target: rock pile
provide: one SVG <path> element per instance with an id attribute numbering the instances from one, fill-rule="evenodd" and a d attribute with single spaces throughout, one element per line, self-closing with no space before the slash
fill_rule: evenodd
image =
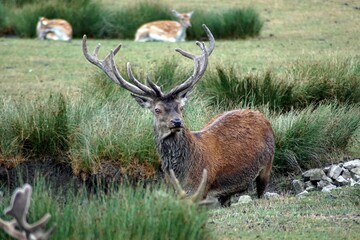
<path id="1" fill-rule="evenodd" d="M 302 174 L 302 180 L 293 180 L 292 184 L 296 194 L 301 196 L 311 191 L 318 191 L 329 192 L 334 189 L 345 186 L 351 186 L 360 185 L 360 159 L 357 159 L 343 163 L 336 164 L 322 168 L 311 169 L 307 171 Z"/>

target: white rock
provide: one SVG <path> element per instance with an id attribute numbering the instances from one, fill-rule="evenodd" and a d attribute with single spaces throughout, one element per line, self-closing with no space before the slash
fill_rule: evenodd
<path id="1" fill-rule="evenodd" d="M 344 178 L 343 176 L 339 176 L 335 181 L 335 185 L 338 186 L 344 186 L 349 184 L 349 181 Z"/>
<path id="2" fill-rule="evenodd" d="M 336 186 L 332 184 L 328 184 L 330 185 L 324 187 L 321 191 L 324 192 L 329 192 L 333 190 L 334 189 L 336 189 Z"/>
<path id="3" fill-rule="evenodd" d="M 344 179 L 348 180 L 348 181 L 352 178 L 351 174 L 349 170 L 345 168 L 342 173 L 341 176 L 345 178 Z"/>
<path id="4" fill-rule="evenodd" d="M 350 172 L 356 175 L 359 175 L 360 177 L 360 167 L 358 167 L 350 169 Z"/>
<path id="5" fill-rule="evenodd" d="M 297 180 L 293 180 L 292 183 L 294 189 L 296 194 L 300 193 L 300 192 L 304 191 L 304 185 L 302 181 Z"/>
<path id="6" fill-rule="evenodd" d="M 328 173 L 326 174 L 330 177 L 334 179 L 337 179 L 340 175 L 343 169 L 340 166 L 336 165 L 332 165 Z"/>
<path id="7" fill-rule="evenodd" d="M 264 195 L 264 198 L 269 200 L 274 199 L 280 198 L 280 195 L 277 193 L 266 192 Z"/>
<path id="8" fill-rule="evenodd" d="M 250 196 L 248 195 L 243 195 L 239 197 L 238 204 L 244 204 L 252 202 L 252 200 Z"/>
<path id="9" fill-rule="evenodd" d="M 305 190 L 305 191 L 302 192 L 296 195 L 298 197 L 302 197 L 308 194 L 309 192 Z"/>
<path id="10" fill-rule="evenodd" d="M 325 172 L 321 169 L 319 168 L 315 168 L 317 169 L 311 169 L 303 173 L 302 176 L 306 179 L 310 179 L 310 181 L 319 181 L 321 180 L 324 175 L 325 177 Z"/>
<path id="11" fill-rule="evenodd" d="M 316 190 L 316 186 L 315 188 L 312 184 L 312 186 L 308 186 L 305 190 L 309 192 L 315 191 Z"/>
<path id="12" fill-rule="evenodd" d="M 349 169 L 349 170 L 355 168 L 360 167 L 360 159 L 354 159 L 356 160 L 349 161 L 345 163 L 344 163 L 343 167 L 344 165 L 344 168 Z"/>

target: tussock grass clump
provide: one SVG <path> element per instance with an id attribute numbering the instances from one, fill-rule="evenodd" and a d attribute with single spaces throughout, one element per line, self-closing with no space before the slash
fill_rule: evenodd
<path id="1" fill-rule="evenodd" d="M 60 0 L 50 1 L 42 0 L 36 3 L 22 5 L 20 8 L 15 8 L 10 20 L 10 25 L 13 27 L 16 34 L 21 37 L 36 37 L 36 24 L 41 16 L 51 19 L 56 18 L 61 18 L 66 20 L 73 26 L 73 37 L 81 37 L 85 32 L 90 37 L 100 37 L 99 33 L 103 23 L 101 22 L 102 16 L 106 14 L 99 3 L 91 0 L 83 0 L 77 1 L 73 0 L 69 0 L 65 2 Z"/>
<path id="2" fill-rule="evenodd" d="M 242 74 L 238 72 L 232 67 L 228 68 L 221 66 L 217 66 L 216 71 L 208 73 L 201 83 L 201 88 L 205 95 L 210 98 L 210 103 L 216 106 L 220 104 L 227 108 L 232 108 L 235 106 L 248 105 L 249 102 L 256 106 L 267 104 L 271 110 L 286 112 L 292 109 L 302 109 L 312 105 L 317 105 L 323 102 L 335 102 L 341 104 L 356 104 L 360 103 L 360 59 L 354 58 L 349 59 L 330 59 L 319 62 L 303 63 L 295 63 L 285 75 L 278 75 L 270 71 L 258 74 Z"/>
<path id="3" fill-rule="evenodd" d="M 17 102 L 9 100 L 3 100 L 0 107 L 0 154 L 7 157 L 15 156 L 20 154 L 25 155 L 56 155 L 60 154 L 68 149 L 68 140 L 69 128 L 67 118 L 67 105 L 64 96 L 60 94 L 53 94 L 49 97 L 44 99 L 40 98 L 33 102 Z"/>
<path id="4" fill-rule="evenodd" d="M 258 13 L 255 9 L 251 8 L 247 8 L 243 9 L 231 9 L 220 12 L 210 11 L 204 11 L 196 9 L 193 16 L 191 20 L 193 26 L 187 30 L 187 39 L 200 39 L 205 38 L 205 36 L 201 26 L 205 23 L 213 33 L 215 39 L 234 39 L 251 37 L 255 37 L 259 35 L 261 30 L 263 26 L 263 22 L 260 17 Z"/>
<path id="5" fill-rule="evenodd" d="M 350 104 L 356 104 L 360 102 L 360 58 L 351 58 L 347 59 L 334 59 L 309 62 L 298 62 L 289 70 L 287 75 L 288 81 L 293 82 L 295 86 L 294 89 L 294 99 L 298 107 L 303 107 L 314 103 L 316 104 L 325 101 L 335 101 L 339 103 Z"/>
<path id="6" fill-rule="evenodd" d="M 274 168 L 277 170 L 290 172 L 296 170 L 322 166 L 322 163 L 331 163 L 331 156 L 336 156 L 337 153 L 346 153 L 349 142 L 354 138 L 360 125 L 360 107 L 354 107 L 339 106 L 332 104 L 330 105 L 321 105 L 316 108 L 312 106 L 306 108 L 302 110 L 295 110 L 278 116 L 274 115 L 270 117 L 276 138 L 276 149 L 274 163 Z"/>
<path id="7" fill-rule="evenodd" d="M 277 79 L 275 75 L 269 71 L 261 74 L 256 74 L 240 75 L 233 67 L 227 68 L 218 66 L 215 72 L 209 73 L 201 84 L 201 91 L 210 99 L 210 103 L 215 106 L 222 105 L 225 109 L 229 109 L 240 106 L 246 106 L 250 104 L 256 106 L 267 105 L 272 110 L 282 110 L 290 108 L 293 100 L 292 97 L 293 86 L 287 82 Z"/>
<path id="8" fill-rule="evenodd" d="M 41 181 L 35 184 L 27 221 L 31 223 L 41 218 L 47 212 L 51 214 L 49 226 L 56 222 L 57 226 L 50 239 L 148 239 L 209 239 L 210 235 L 210 231 L 206 226 L 208 215 L 206 209 L 200 208 L 195 204 L 189 204 L 179 199 L 170 192 L 166 192 L 163 187 L 154 187 L 154 190 L 148 190 L 138 187 L 133 187 L 123 186 L 120 188 L 111 190 L 106 194 L 100 192 L 96 195 L 88 196 L 84 188 L 77 189 L 76 193 L 72 190 L 68 190 L 62 194 L 53 190 Z M 8 206 L 10 200 L 7 193 L 7 197 L 0 202 L 0 208 L 3 209 Z M 10 239 L 4 231 L 0 231 L 0 239 Z M 1 211 L 1 218 L 7 219 Z"/>
<path id="9" fill-rule="evenodd" d="M 50 1 L 41 0 L 39 1 L 14 1 L 6 4 L 13 13 L 9 15 L 9 26 L 19 37 L 34 37 L 36 25 L 39 17 L 43 16 L 49 18 L 61 18 L 66 20 L 73 26 L 73 37 L 79 38 L 86 33 L 89 37 L 106 38 L 112 38 L 133 39 L 136 31 L 142 24 L 159 20 L 176 20 L 171 11 L 172 8 L 162 3 L 155 3 L 147 1 L 142 2 L 114 10 L 110 10 L 102 6 L 100 2 L 92 0 L 82 0 L 78 1 L 72 0 L 62 1 L 58 0 Z M 226 38 L 242 38 L 258 36 L 262 27 L 263 23 L 258 14 L 254 9 L 250 8 L 244 9 L 234 9 L 222 12 L 207 12 L 196 9 L 192 22 L 193 27 L 188 30 L 188 39 L 198 39 L 205 37 L 201 24 L 206 23 L 217 39 Z M 1 25 L 1 14 L 0 16 L 0 32 L 5 30 L 3 25 Z M 0 4 L 0 11 L 1 13 L 2 4 Z"/>

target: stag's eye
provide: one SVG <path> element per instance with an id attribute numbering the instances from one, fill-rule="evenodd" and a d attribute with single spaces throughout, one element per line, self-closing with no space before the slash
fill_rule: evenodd
<path id="1" fill-rule="evenodd" d="M 161 112 L 162 111 L 158 108 L 155 108 L 154 110 L 156 114 L 160 114 Z"/>

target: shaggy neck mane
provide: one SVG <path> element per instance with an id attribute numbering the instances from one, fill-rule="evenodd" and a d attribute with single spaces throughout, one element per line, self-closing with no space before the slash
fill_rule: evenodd
<path id="1" fill-rule="evenodd" d="M 190 151 L 195 147 L 190 131 L 184 128 L 181 132 L 174 133 L 163 139 L 160 138 L 160 136 L 156 136 L 156 146 L 162 162 L 162 167 L 165 172 L 169 173 L 170 169 L 173 169 L 176 176 L 178 178 L 181 180 L 185 178 L 185 173 L 187 173 L 193 161 L 192 161 L 191 157 L 193 153 Z"/>

